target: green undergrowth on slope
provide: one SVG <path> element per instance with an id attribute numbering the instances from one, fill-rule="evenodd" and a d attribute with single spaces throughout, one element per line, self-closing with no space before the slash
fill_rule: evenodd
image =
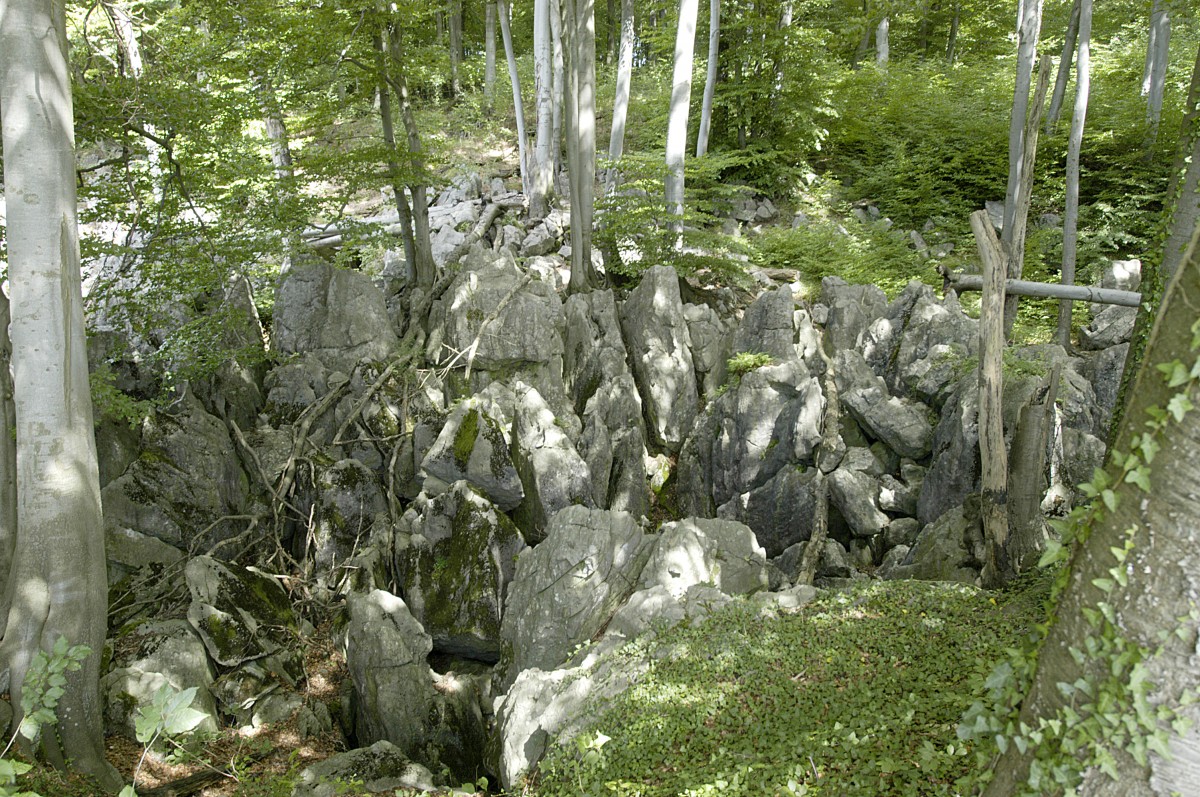
<path id="1" fill-rule="evenodd" d="M 987 674 L 1008 649 L 1023 645 L 1035 623 L 1042 621 L 1049 578 L 1037 573 L 1004 592 L 990 593 L 960 585 L 924 582 L 877 582 L 824 596 L 797 611 L 767 613 L 752 603 L 739 601 L 715 613 L 703 625 L 678 627 L 651 643 L 656 650 L 650 672 L 619 698 L 577 742 L 556 749 L 544 762 L 528 793 L 542 797 L 573 795 L 614 795 L 647 797 L 719 795 L 945 795 L 968 792 L 976 761 L 970 746 L 956 738 L 956 723 L 982 691 Z M 624 655 L 646 655 L 637 642 Z"/>

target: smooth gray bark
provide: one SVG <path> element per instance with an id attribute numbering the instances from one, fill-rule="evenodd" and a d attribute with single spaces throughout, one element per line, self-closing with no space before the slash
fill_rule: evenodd
<path id="1" fill-rule="evenodd" d="M 382 32 L 374 37 L 377 78 L 377 94 L 383 139 L 388 156 L 387 166 L 401 230 L 402 239 L 407 263 L 415 267 L 417 257 L 416 242 L 411 209 L 408 203 L 405 186 L 399 161 L 393 119 L 390 88 L 387 78 L 386 46 Z"/>
<path id="2" fill-rule="evenodd" d="M 1075 285 L 1068 286 L 1052 283 L 1042 283 L 1007 279 L 1005 283 L 1005 294 L 1034 297 L 1066 299 L 1102 304 L 1108 304 L 1131 307 L 1139 307 L 1142 301 L 1142 294 L 1135 292 Z M 983 278 L 979 275 L 963 274 L 951 275 L 947 286 L 958 292 L 981 290 Z"/>
<path id="3" fill-rule="evenodd" d="M 956 58 L 956 49 L 961 13 L 960 5 L 955 2 L 950 29 L 947 40 L 946 59 L 949 64 L 953 64 Z"/>
<path id="4" fill-rule="evenodd" d="M 7 0 L 0 7 L 0 100 L 7 223 L 8 278 L 10 282 L 12 365 L 16 422 L 17 537 L 11 569 L 3 575 L 11 595 L 0 655 L 18 723 L 24 681 L 36 651 L 49 651 L 60 637 L 92 650 L 79 671 L 66 673 L 65 693 L 57 706 L 58 726 L 43 733 L 39 749 L 53 765 L 95 775 L 110 789 L 120 782 L 105 758 L 99 679 L 107 625 L 107 573 L 85 335 L 78 243 L 71 73 L 67 57 L 64 3 L 50 0 Z"/>
<path id="5" fill-rule="evenodd" d="M 674 56 L 672 91 L 669 114 L 665 156 L 667 171 L 665 179 L 665 198 L 668 212 L 672 217 L 670 227 L 676 234 L 676 247 L 682 247 L 682 219 L 684 211 L 684 189 L 685 177 L 684 162 L 686 145 L 698 4 L 698 0 L 681 0 Z"/>
<path id="6" fill-rule="evenodd" d="M 608 173 L 606 180 L 606 194 L 615 190 L 618 174 L 616 163 L 623 154 L 625 129 L 629 102 L 633 55 L 634 35 L 634 0 L 622 0 L 622 15 L 615 97 L 610 135 L 609 157 L 613 164 Z"/>
<path id="7" fill-rule="evenodd" d="M 713 104 L 718 71 L 721 8 L 719 0 L 710 0 L 710 27 L 707 69 L 701 112 L 696 153 L 697 157 L 701 157 L 707 152 Z"/>
<path id="8" fill-rule="evenodd" d="M 880 66 L 887 66 L 890 56 L 890 51 L 889 32 L 890 24 L 888 16 L 884 16 L 876 26 L 875 32 L 876 48 L 876 63 Z"/>
<path id="9" fill-rule="evenodd" d="M 1200 428 L 1190 412 L 1180 422 L 1167 415 L 1168 425 L 1160 434 L 1148 431 L 1151 408 L 1164 408 L 1178 396 L 1200 407 L 1200 382 L 1193 379 L 1173 388 L 1157 365 L 1179 361 L 1187 368 L 1197 359 L 1192 330 L 1200 303 L 1200 257 L 1194 237 L 1190 252 L 1167 290 L 1117 436 L 1116 451 L 1135 451 L 1134 436 L 1149 433 L 1160 448 L 1147 466 L 1150 492 L 1123 478 L 1111 463 L 1113 509 L 1096 514 L 1071 556 L 1069 582 L 1054 611 L 1054 619 L 1039 650 L 1034 678 L 1020 708 L 1020 721 L 1037 728 L 1039 721 L 1059 717 L 1069 701 L 1059 686 L 1083 680 L 1098 683 L 1117 676 L 1128 686 L 1131 668 L 1116 669 L 1107 655 L 1076 655 L 1072 652 L 1086 649 L 1086 639 L 1101 636 L 1092 620 L 1101 604 L 1109 607 L 1112 633 L 1150 652 L 1137 669 L 1151 687 L 1150 705 L 1171 707 L 1191 723 L 1189 729 L 1169 734 L 1170 761 L 1151 753 L 1147 766 L 1139 765 L 1122 746 L 1108 748 L 1116 762 L 1116 780 L 1094 771 L 1086 772 L 1079 794 L 1090 797 L 1192 794 L 1200 774 L 1200 705 L 1180 705 L 1186 694 L 1200 687 L 1200 658 L 1195 621 L 1189 618 L 1200 596 L 1200 562 L 1195 541 L 1195 518 L 1200 511 Z M 1022 791 L 1038 746 L 1010 746 L 997 760 L 985 797 L 1004 797 Z M 1113 553 L 1128 550 L 1122 562 Z M 1074 709 L 1085 714 L 1088 709 L 1076 703 Z"/>
<path id="10" fill-rule="evenodd" d="M 11 365 L 12 346 L 9 336 L 10 307 L 7 295 L 0 286 L 0 576 L 5 580 L 0 583 L 0 618 L 7 618 L 11 599 L 8 588 L 13 585 L 7 574 L 11 572 L 17 537 L 17 504 L 16 449 L 14 436 L 8 431 L 16 428 L 16 418 L 13 400 L 13 387 Z"/>
<path id="11" fill-rule="evenodd" d="M 299 222 L 293 216 L 297 208 L 294 166 L 286 123 L 272 83 L 267 77 L 257 77 L 254 82 L 264 122 L 266 136 L 271 153 L 275 179 L 276 203 L 279 210 L 279 220 L 287 226 L 282 231 L 282 258 L 280 274 L 289 272 L 300 245 Z"/>
<path id="12" fill-rule="evenodd" d="M 1023 155 L 1025 151 L 1025 129 L 1029 105 L 1029 98 L 1041 21 L 1042 0 L 1024 0 L 1019 18 L 1017 71 L 1009 132 L 1009 167 L 1003 221 L 1002 241 L 1006 244 L 1010 243 L 1023 183 Z"/>
<path id="13" fill-rule="evenodd" d="M 1072 285 L 1075 279 L 1078 237 L 1078 226 L 1080 179 L 1080 158 L 1090 90 L 1090 39 L 1092 19 L 1092 0 L 1081 0 L 1078 40 L 1076 92 L 1066 165 L 1066 191 L 1064 221 L 1063 259 L 1061 275 L 1062 285 Z M 1059 303 L 1057 325 L 1057 340 L 1064 348 L 1069 345 L 1071 326 L 1072 304 L 1069 299 Z"/>
<path id="14" fill-rule="evenodd" d="M 560 0 L 550 0 L 551 11 L 550 16 L 553 51 L 553 92 L 551 136 L 552 144 L 552 174 L 556 180 L 562 169 L 562 159 L 563 125 L 565 89 L 565 60 L 564 55 L 562 10 Z"/>
<path id="15" fill-rule="evenodd" d="M 513 96 L 515 120 L 518 143 L 518 151 L 523 191 L 527 198 L 532 193 L 532 184 L 526 138 L 523 103 L 518 70 L 510 28 L 510 12 L 507 0 L 498 0 L 499 19 Z"/>
<path id="16" fill-rule="evenodd" d="M 1048 136 L 1057 124 L 1065 97 L 1066 88 L 1069 81 L 1072 63 L 1078 38 L 1080 10 L 1080 0 L 1074 0 L 1069 20 L 1062 53 L 1048 111 L 1047 111 L 1044 131 Z"/>
<path id="17" fill-rule="evenodd" d="M 1170 0 L 1154 0 L 1150 23 L 1150 33 L 1143 84 L 1143 93 L 1147 98 L 1147 152 L 1151 151 L 1156 139 L 1161 118 L 1165 89 L 1165 81 L 1169 58 L 1169 44 L 1171 35 L 1170 8 Z"/>
<path id="18" fill-rule="evenodd" d="M 564 0 L 563 4 L 570 58 L 568 73 L 569 130 L 568 141 L 568 170 L 570 182 L 570 210 L 571 268 L 568 290 L 573 293 L 584 291 L 597 281 L 591 260 L 595 175 L 595 39 L 594 0 Z"/>
<path id="19" fill-rule="evenodd" d="M 463 50 L 463 17 L 462 0 L 448 0 L 449 38 L 449 46 L 451 77 L 451 96 L 457 98 L 462 92 L 460 73 Z"/>
<path id="20" fill-rule="evenodd" d="M 493 107 L 495 99 L 496 67 L 496 0 L 487 0 L 485 7 L 485 60 L 484 89 L 485 105 L 489 110 Z"/>
<path id="21" fill-rule="evenodd" d="M 394 81 L 402 121 L 406 131 L 408 157 L 411 175 L 409 187 L 412 198 L 413 235 L 415 250 L 414 268 L 417 284 L 424 289 L 432 288 L 436 280 L 436 266 L 432 253 L 432 246 L 429 225 L 427 186 L 424 179 L 426 169 L 422 153 L 423 149 L 413 110 L 406 77 L 400 31 L 392 29 L 389 38 L 389 48 L 394 68 Z"/>
<path id="22" fill-rule="evenodd" d="M 531 220 L 542 219 L 548 211 L 549 196 L 552 190 L 553 164 L 551 154 L 553 109 L 553 75 L 550 6 L 549 0 L 534 0 L 533 32 L 536 130 L 535 134 L 533 192 L 529 198 Z"/>

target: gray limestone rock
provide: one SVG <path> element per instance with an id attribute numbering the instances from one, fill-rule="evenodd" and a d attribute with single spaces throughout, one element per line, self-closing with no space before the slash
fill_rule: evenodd
<path id="1" fill-rule="evenodd" d="M 306 352 L 314 354 L 328 369 L 349 372 L 359 360 L 385 361 L 391 356 L 398 342 L 389 320 L 384 295 L 365 274 L 339 269 L 318 260 L 297 265 L 283 277 L 277 290 L 272 329 L 272 347 L 282 356 Z"/>
<path id="2" fill-rule="evenodd" d="M 593 637 L 634 591 L 650 551 L 651 539 L 642 533 L 633 517 L 626 513 L 569 506 L 550 518 L 545 540 L 519 557 L 514 581 L 510 587 L 501 632 L 504 647 L 500 681 L 510 684 L 522 670 L 534 667 L 549 669 L 561 664 L 576 645 Z"/>
<path id="3" fill-rule="evenodd" d="M 920 459 L 929 454 L 934 430 L 928 421 L 928 410 L 922 405 L 909 399 L 890 395 L 885 382 L 872 371 L 861 354 L 852 350 L 842 350 L 836 355 L 834 372 L 837 379 L 842 403 L 863 429 L 875 438 L 882 441 L 903 458 Z"/>
<path id="4" fill-rule="evenodd" d="M 512 516 L 528 542 L 533 543 L 543 539 L 550 518 L 559 510 L 572 505 L 593 505 L 591 476 L 587 463 L 583 460 L 564 430 L 558 426 L 555 415 L 536 389 L 518 382 L 515 386 L 518 402 L 513 429 L 513 462 L 524 489 L 524 498 Z"/>
<path id="5" fill-rule="evenodd" d="M 426 720 L 436 700 L 433 676 L 426 659 L 432 649 L 432 640 L 411 614 L 403 600 L 385 591 L 376 590 L 367 594 L 351 593 L 347 598 L 348 616 L 344 639 L 344 654 L 354 691 L 356 739 L 365 744 L 385 740 L 395 745 L 403 754 L 428 766 L 431 762 L 425 749 L 427 734 Z"/>
<path id="6" fill-rule="evenodd" d="M 278 427 L 292 424 L 307 407 L 315 403 L 330 389 L 331 373 L 317 354 L 310 352 L 305 352 L 296 355 L 267 373 L 264 382 L 266 397 L 265 412 L 272 425 Z M 326 436 L 335 430 L 329 428 Z"/>
<path id="7" fill-rule="evenodd" d="M 106 728 L 117 730 L 128 738 L 136 739 L 135 722 L 140 708 L 150 706 L 159 690 L 165 687 L 177 692 L 194 686 L 197 690 L 190 707 L 204 715 L 196 730 L 216 733 L 220 725 L 220 717 L 211 691 L 214 675 L 203 644 L 185 620 L 169 620 L 143 624 L 126 636 L 120 649 L 128 650 L 131 643 L 136 645 L 136 653 L 123 655 L 101 681 L 101 692 L 104 698 Z"/>
<path id="8" fill-rule="evenodd" d="M 212 659 L 221 666 L 234 667 L 253 660 L 264 660 L 281 679 L 292 684 L 302 675 L 302 667 L 296 646 L 299 624 L 286 593 L 278 581 L 256 570 L 227 566 L 210 557 L 200 556 L 189 560 L 186 569 L 187 583 L 192 600 L 188 613 L 188 621 L 199 635 Z"/>
<path id="9" fill-rule="evenodd" d="M 979 473 L 978 452 L 978 392 L 975 378 L 972 374 L 961 381 L 959 389 L 947 403 L 935 431 L 932 446 L 932 459 L 919 493 L 917 518 L 923 524 L 931 523 L 953 508 L 962 504 L 967 495 L 975 492 Z"/>
<path id="10" fill-rule="evenodd" d="M 865 472 L 849 469 L 844 461 L 839 468 L 829 475 L 829 493 L 830 501 L 846 521 L 852 533 L 857 537 L 872 537 L 887 527 L 889 519 L 878 507 L 879 485 L 875 478 Z"/>
<path id="11" fill-rule="evenodd" d="M 924 290 L 912 294 L 913 303 L 900 336 L 896 352 L 887 373 L 888 384 L 895 394 L 907 393 L 926 400 L 932 400 L 941 396 L 946 388 L 946 380 L 957 375 L 946 371 L 946 364 L 960 363 L 978 352 L 978 322 L 964 313 L 955 297 L 949 296 L 939 302 L 927 285 Z"/>
<path id="12" fill-rule="evenodd" d="M 1118 399 L 1119 389 L 1129 351 L 1129 343 L 1122 343 L 1096 352 L 1085 358 L 1084 374 L 1093 387 L 1096 398 L 1096 419 L 1099 429 L 1108 429 Z"/>
<path id="13" fill-rule="evenodd" d="M 795 300 L 790 287 L 785 285 L 773 290 L 762 293 L 746 310 L 733 338 L 731 350 L 735 354 L 744 352 L 769 354 L 775 362 L 785 362 L 803 356 L 804 352 L 797 352 L 797 331 L 795 327 Z"/>
<path id="14" fill-rule="evenodd" d="M 500 630 L 506 591 L 514 576 L 517 555 L 526 547 L 517 529 L 505 515 L 461 480 L 437 498 L 420 495 L 405 514 L 401 524 L 407 536 L 404 544 L 398 544 L 395 556 L 397 577 L 411 613 L 432 638 L 435 650 L 485 661 L 497 661 L 500 651 Z"/>
<path id="15" fill-rule="evenodd" d="M 387 506 L 382 487 L 376 474 L 355 459 L 344 459 L 318 471 L 316 483 L 316 501 L 313 513 L 314 525 L 311 555 L 316 571 L 326 574 L 345 562 L 359 547 L 360 539 L 366 536 L 375 522 L 377 514 L 386 512 Z"/>
<path id="16" fill-rule="evenodd" d="M 876 285 L 850 285 L 838 277 L 826 277 L 822 280 L 821 301 L 830 309 L 825 327 L 832 352 L 861 349 L 868 329 L 889 310 L 886 295 Z"/>
<path id="17" fill-rule="evenodd" d="M 655 540 L 654 547 L 641 575 L 641 587 L 666 586 L 675 597 L 683 596 L 689 588 L 699 584 L 711 585 L 728 595 L 741 595 L 767 589 L 768 585 L 766 555 L 750 528 L 735 521 L 693 518 L 663 524 Z"/>
<path id="18" fill-rule="evenodd" d="M 886 578 L 893 579 L 907 578 L 912 579 L 954 581 L 971 584 L 977 583 L 978 575 L 977 562 L 975 558 L 975 537 L 981 537 L 978 518 L 968 518 L 960 506 L 948 511 L 922 530 L 904 560 L 887 571 Z"/>
<path id="19" fill-rule="evenodd" d="M 775 557 L 794 544 L 808 539 L 811 534 L 816 510 L 816 493 L 818 470 L 814 468 L 803 469 L 785 466 L 765 484 L 755 490 L 735 496 L 717 509 L 717 517 L 738 521 L 749 526 L 769 557 Z"/>
<path id="20" fill-rule="evenodd" d="M 543 223 L 537 225 L 525 235 L 520 244 L 519 254 L 523 257 L 529 257 L 549 255 L 558 250 L 559 246 L 558 235 Z"/>
<path id="21" fill-rule="evenodd" d="M 1108 305 L 1096 315 L 1088 325 L 1080 330 L 1080 347 L 1085 350 L 1098 350 L 1129 342 L 1137 316 L 1138 308 L 1113 305 Z"/>
<path id="22" fill-rule="evenodd" d="M 449 484 L 464 479 L 504 511 L 510 511 L 520 504 L 525 495 L 520 478 L 513 463 L 504 429 L 504 421 L 490 413 L 485 399 L 472 397 L 457 404 L 421 463 L 421 470 Z"/>
<path id="23" fill-rule="evenodd" d="M 155 538 L 185 550 L 196 541 L 205 546 L 234 536 L 243 530 L 238 521 L 222 519 L 236 515 L 245 515 L 249 501 L 249 483 L 224 423 L 207 413 L 189 391 L 167 411 L 157 412 L 143 423 L 141 451 L 123 474 L 108 484 L 102 492 L 106 528 L 110 534 L 126 529 Z M 203 530 L 204 538 L 196 540 Z"/>
<path id="24" fill-rule="evenodd" d="M 885 531 L 883 540 L 885 548 L 889 550 L 899 547 L 908 547 L 914 544 L 921 529 L 920 523 L 915 518 L 905 517 L 892 520 Z M 898 560 L 895 564 L 899 564 Z"/>
<path id="25" fill-rule="evenodd" d="M 678 452 L 697 412 L 698 392 L 690 336 L 679 291 L 678 277 L 670 267 L 656 266 L 644 272 L 641 283 L 630 294 L 620 311 L 621 325 L 634 377 L 644 404 L 650 439 L 669 452 Z"/>
<path id="26" fill-rule="evenodd" d="M 732 352 L 731 342 L 726 324 L 714 309 L 704 304 L 684 304 L 684 311 L 692 347 L 693 362 L 697 373 L 698 382 L 704 395 L 710 396 L 726 381 L 726 363 Z"/>
<path id="27" fill-rule="evenodd" d="M 399 790 L 433 791 L 435 787 L 433 775 L 426 767 L 414 762 L 395 745 L 382 740 L 368 747 L 355 749 L 329 757 L 303 770 L 299 781 L 293 789 L 290 797 L 332 797 L 344 793 L 346 783 L 359 782 L 367 793 L 393 795 Z"/>
<path id="28" fill-rule="evenodd" d="M 816 578 L 849 578 L 854 571 L 845 548 L 835 540 L 826 538 L 823 544 L 816 572 Z M 799 569 L 809 542 L 805 541 L 791 546 L 779 557 L 775 560 L 777 566 L 791 581 L 795 581 L 799 573 Z"/>
<path id="29" fill-rule="evenodd" d="M 608 625 L 606 633 L 619 635 L 627 639 L 634 639 L 656 630 L 665 630 L 681 622 L 686 616 L 685 608 L 666 585 L 658 584 L 651 587 L 639 590 L 632 595 L 624 606 L 616 612 Z"/>

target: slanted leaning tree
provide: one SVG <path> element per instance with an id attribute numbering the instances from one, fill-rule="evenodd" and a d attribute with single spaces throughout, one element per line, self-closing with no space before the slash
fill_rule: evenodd
<path id="1" fill-rule="evenodd" d="M 79 671 L 67 673 L 66 693 L 58 704 L 58 728 L 41 736 L 41 751 L 51 763 L 96 775 L 108 788 L 117 786 L 116 772 L 105 761 L 99 688 L 100 660 L 106 635 L 107 581 L 100 493 L 87 362 L 78 248 L 71 72 L 66 57 L 65 12 L 62 0 L 0 0 L 0 117 L 2 121 L 9 278 L 11 289 L 11 333 L 16 439 L 16 530 L 10 571 L 4 574 L 8 608 L 0 656 L 18 722 L 23 684 L 36 651 L 49 651 L 59 637 L 92 650 Z"/>

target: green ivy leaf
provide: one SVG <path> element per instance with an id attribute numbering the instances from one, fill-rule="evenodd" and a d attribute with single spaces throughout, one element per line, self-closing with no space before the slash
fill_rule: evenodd
<path id="1" fill-rule="evenodd" d="M 1174 418 L 1177 423 L 1181 422 L 1186 414 L 1194 408 L 1186 394 L 1180 393 L 1174 396 L 1167 405 L 1167 410 Z"/>

